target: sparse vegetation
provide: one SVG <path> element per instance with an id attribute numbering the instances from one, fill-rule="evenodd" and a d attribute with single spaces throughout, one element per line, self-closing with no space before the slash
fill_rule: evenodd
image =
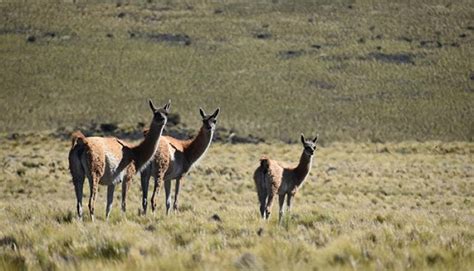
<path id="1" fill-rule="evenodd" d="M 41 267 L 48 269 L 90 269 L 93 265 L 110 269 L 151 268 L 179 270 L 184 269 L 212 270 L 233 269 L 281 270 L 322 268 L 347 269 L 408 269 L 469 270 L 474 267 L 474 228 L 471 219 L 473 215 L 473 161 L 474 145 L 470 143 L 415 142 L 375 144 L 349 143 L 334 143 L 317 151 L 313 168 L 294 205 L 294 211 L 278 227 L 276 215 L 268 223 L 261 220 L 252 175 L 261 153 L 271 153 L 285 161 L 295 161 L 302 146 L 278 143 L 254 145 L 250 144 L 213 144 L 204 158 L 182 185 L 181 195 L 184 200 L 179 213 L 165 216 L 164 204 L 158 204 L 157 216 L 138 216 L 141 205 L 139 178 L 135 178 L 130 191 L 128 212 L 124 217 L 116 207 L 111 214 L 109 222 L 105 221 L 106 188 L 99 187 L 96 222 L 92 223 L 86 210 L 84 223 L 76 219 L 74 191 L 67 168 L 67 152 L 70 142 L 44 137 L 26 137 L 15 140 L 0 138 L 2 168 L 0 182 L 0 269 Z M 24 161 L 44 164 L 39 167 L 23 167 Z M 20 177 L 16 172 L 20 167 L 25 171 Z M 160 193 L 159 202 L 164 202 L 164 194 Z M 116 193 L 116 202 L 120 202 L 120 193 Z"/>
<path id="2" fill-rule="evenodd" d="M 116 270 L 150 269 L 157 270 L 424 270 L 474 270 L 474 143 L 473 65 L 474 5 L 472 1 L 367 1 L 296 0 L 292 1 L 111 1 L 95 4 L 78 1 L 44 1 L 0 1 L 0 252 L 0 270 L 89 270 L 93 269 Z M 120 192 L 108 223 L 105 219 L 106 188 L 99 187 L 95 224 L 85 210 L 83 223 L 77 220 L 74 190 L 66 159 L 71 142 L 67 135 L 74 127 L 89 127 L 88 134 L 119 135 L 138 143 L 150 114 L 144 103 L 148 97 L 162 103 L 171 98 L 173 106 L 166 133 L 186 133 L 199 129 L 198 107 L 210 110 L 220 105 L 218 142 L 213 143 L 202 161 L 182 183 L 180 212 L 165 216 L 163 191 L 159 196 L 157 215 L 138 216 L 141 206 L 140 179 L 135 176 L 129 195 L 126 216 L 119 212 Z M 300 133 L 320 133 L 322 147 L 317 151 L 311 173 L 296 198 L 293 211 L 278 227 L 276 215 L 267 222 L 262 222 L 252 175 L 262 153 L 286 161 L 297 161 L 302 147 L 293 143 Z M 86 181 L 85 198 L 90 194 Z M 248 142 L 261 144 L 226 144 Z"/>

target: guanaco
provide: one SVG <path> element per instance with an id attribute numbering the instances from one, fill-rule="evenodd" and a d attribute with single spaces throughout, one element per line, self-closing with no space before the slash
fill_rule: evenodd
<path id="1" fill-rule="evenodd" d="M 143 170 L 151 160 L 158 147 L 161 135 L 166 124 L 170 106 L 170 101 L 161 108 L 156 108 L 151 100 L 148 101 L 153 114 L 153 118 L 149 127 L 149 131 L 143 141 L 134 146 L 114 137 L 86 137 L 79 131 L 72 133 L 72 145 L 69 155 L 69 167 L 75 189 L 77 201 L 77 210 L 79 218 L 82 219 L 83 213 L 82 207 L 83 185 L 85 177 L 88 177 L 90 189 L 89 208 L 92 221 L 94 221 L 94 213 L 96 197 L 99 185 L 107 185 L 107 194 L 106 217 L 108 220 L 111 210 L 115 186 L 122 181 L 122 211 L 126 212 L 126 200 L 127 194 L 132 178 L 135 173 Z"/>
<path id="2" fill-rule="evenodd" d="M 154 187 L 151 200 L 152 213 L 156 208 L 156 199 L 160 191 L 162 183 L 164 182 L 166 198 L 166 213 L 168 215 L 171 207 L 171 181 L 176 178 L 176 183 L 174 197 L 173 209 L 178 211 L 178 197 L 180 189 L 180 185 L 183 178 L 187 175 L 190 170 L 204 155 L 211 144 L 220 109 L 218 107 L 212 115 L 207 115 L 201 107 L 199 110 L 202 120 L 202 126 L 197 135 L 192 140 L 179 140 L 170 136 L 163 136 L 159 144 L 158 151 L 156 152 L 151 164 L 141 173 L 142 199 L 143 214 L 146 214 L 149 182 L 150 176 L 154 176 Z M 145 135 L 149 132 L 144 131 Z"/>
<path id="3" fill-rule="evenodd" d="M 283 207 L 285 198 L 286 196 L 288 212 L 290 211 L 292 199 L 302 185 L 308 175 L 312 165 L 313 156 L 316 149 L 316 144 L 318 139 L 318 135 L 312 140 L 306 140 L 303 134 L 301 134 L 301 142 L 304 148 L 298 165 L 295 167 L 287 167 L 282 165 L 281 163 L 264 156 L 260 160 L 260 164 L 254 173 L 254 179 L 260 205 L 260 213 L 263 219 L 268 219 L 270 216 L 274 198 L 278 193 L 279 201 L 279 222 L 280 222 L 285 211 Z"/>

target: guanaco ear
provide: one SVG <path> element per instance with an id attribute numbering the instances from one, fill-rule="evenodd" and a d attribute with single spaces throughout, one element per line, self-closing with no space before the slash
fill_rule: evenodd
<path id="1" fill-rule="evenodd" d="M 149 99 L 149 105 L 151 109 L 153 112 L 153 113 L 157 111 L 157 109 L 153 103 L 151 99 Z"/>
<path id="2" fill-rule="evenodd" d="M 202 118 L 205 118 L 206 116 L 204 110 L 201 108 L 199 108 L 200 114 Z"/>
<path id="3" fill-rule="evenodd" d="M 301 140 L 302 144 L 305 144 L 305 139 L 303 134 L 301 134 Z"/>
<path id="4" fill-rule="evenodd" d="M 167 104 L 164 105 L 163 109 L 167 112 L 169 112 L 171 103 L 171 100 L 169 100 Z"/>
<path id="5" fill-rule="evenodd" d="M 318 133 L 314 139 L 313 138 L 313 143 L 317 143 L 319 136 L 319 135 Z"/>
<path id="6" fill-rule="evenodd" d="M 212 115 L 213 118 L 217 118 L 218 115 L 220 111 L 220 110 L 219 106 L 214 113 Z"/>

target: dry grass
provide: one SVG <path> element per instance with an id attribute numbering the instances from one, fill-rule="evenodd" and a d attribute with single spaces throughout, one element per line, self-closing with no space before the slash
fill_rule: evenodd
<path id="1" fill-rule="evenodd" d="M 159 196 L 160 207 L 156 216 L 138 217 L 140 198 L 138 177 L 134 180 L 127 215 L 122 215 L 119 210 L 119 192 L 109 222 L 104 221 L 105 205 L 105 189 L 100 187 L 97 210 L 98 219 L 97 223 L 76 221 L 74 192 L 67 169 L 67 154 L 69 142 L 59 141 L 40 134 L 12 140 L 4 138 L 0 140 L 0 158 L 3 168 L 0 173 L 0 269 L 81 269 L 102 268 L 106 270 L 151 269 L 181 270 L 186 269 L 207 270 L 240 269 L 246 270 L 333 269 L 339 270 L 352 269 L 399 269 L 470 270 L 474 267 L 473 159 L 474 147 L 473 143 L 452 143 L 430 142 L 424 143 L 370 144 L 336 143 L 318 150 L 312 172 L 296 199 L 293 212 L 280 228 L 275 217 L 265 224 L 259 219 L 257 199 L 251 175 L 262 152 L 285 161 L 294 162 L 299 156 L 301 146 L 276 143 L 271 145 L 238 145 L 214 144 L 203 161 L 184 182 L 180 212 L 166 217 L 164 213 L 164 195 Z M 221 222 L 210 219 L 215 213 L 220 217 Z"/>
<path id="2" fill-rule="evenodd" d="M 85 270 L 97 269 L 204 270 L 474 270 L 474 146 L 472 142 L 474 133 L 473 1 L 369 1 L 296 0 L 292 1 L 122 1 L 130 4 L 59 1 L 0 1 L 0 221 L 0 269 Z M 68 131 L 74 127 L 96 123 L 114 123 L 131 130 L 150 119 L 145 100 L 150 97 L 159 103 L 172 99 L 172 111 L 179 114 L 183 122 L 173 129 L 196 129 L 199 124 L 198 106 L 208 110 L 221 106 L 220 125 L 240 135 L 251 134 L 267 139 L 270 144 L 250 145 L 213 144 L 207 155 L 184 181 L 180 212 L 166 217 L 164 213 L 164 196 L 160 194 L 160 208 L 156 216 L 138 216 L 140 196 L 138 176 L 133 185 L 126 215 L 120 214 L 118 197 L 109 222 L 104 221 L 106 189 L 100 188 L 96 223 L 76 221 L 74 191 L 67 168 L 68 142 L 51 135 L 55 130 Z M 320 133 L 323 147 L 319 149 L 309 178 L 296 198 L 292 214 L 278 227 L 274 216 L 268 223 L 260 221 L 252 174 L 262 152 L 283 161 L 297 161 L 301 146 L 281 143 L 297 139 L 300 132 L 307 134 Z"/>

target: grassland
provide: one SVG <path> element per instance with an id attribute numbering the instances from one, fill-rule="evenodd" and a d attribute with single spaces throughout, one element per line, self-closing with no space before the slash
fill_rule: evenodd
<path id="1" fill-rule="evenodd" d="M 212 108 L 222 106 L 221 126 L 234 130 L 243 135 L 252 134 L 260 137 L 293 140 L 296 132 L 313 133 L 318 130 L 325 142 L 338 141 L 465 140 L 472 141 L 474 132 L 473 65 L 474 5 L 472 1 L 294 1 L 174 1 L 138 1 L 133 4 L 91 4 L 81 1 L 75 4 L 30 1 L 22 4 L 6 2 L 0 4 L 0 71 L 1 101 L 0 132 L 49 130 L 64 126 L 74 127 L 96 122 L 113 122 L 133 125 L 147 118 L 144 103 L 149 96 L 161 102 L 173 99 L 173 111 L 179 113 L 186 124 L 196 129 L 197 107 Z"/>
<path id="2" fill-rule="evenodd" d="M 473 60 L 474 3 L 470 1 L 368 1 L 304 1 L 129 1 L 101 3 L 94 1 L 0 1 L 0 227 L 0 270 L 134 270 L 447 270 L 474 270 L 474 67 Z M 146 99 L 153 98 L 158 105 L 172 98 L 172 111 L 180 115 L 181 123 L 169 127 L 168 133 L 187 133 L 199 127 L 198 106 L 209 111 L 220 105 L 219 128 L 226 128 L 223 140 L 213 143 L 205 158 L 184 181 L 179 212 L 165 217 L 162 194 L 157 215 L 138 216 L 140 197 L 138 177 L 134 180 L 126 214 L 119 212 L 119 190 L 110 221 L 105 222 L 105 188 L 100 187 L 96 222 L 76 220 L 74 191 L 67 168 L 67 156 L 70 142 L 63 136 L 76 127 L 96 127 L 103 123 L 117 124 L 120 128 L 107 134 L 124 136 L 128 140 L 139 138 L 143 124 L 150 120 Z M 263 152 L 283 161 L 297 161 L 301 152 L 299 144 L 284 144 L 297 141 L 300 131 L 308 135 L 320 134 L 321 142 L 311 174 L 297 196 L 292 212 L 279 227 L 274 216 L 269 222 L 260 221 L 252 174 Z M 240 136 L 252 135 L 266 139 L 264 144 L 226 144 L 226 136 L 233 133 Z M 104 134 L 100 129 L 87 129 L 87 133 Z"/>
<path id="3" fill-rule="evenodd" d="M 317 150 L 315 166 L 297 198 L 290 216 L 280 228 L 274 216 L 267 224 L 259 219 L 257 201 L 252 178 L 260 153 L 268 153 L 285 161 L 293 161 L 299 158 L 300 146 L 283 144 L 237 145 L 213 144 L 206 157 L 186 180 L 181 195 L 181 211 L 166 217 L 164 213 L 164 196 L 160 195 L 160 207 L 156 216 L 139 216 L 139 179 L 135 180 L 129 200 L 129 210 L 125 216 L 119 211 L 120 193 L 116 193 L 115 207 L 109 222 L 104 221 L 105 205 L 105 189 L 100 187 L 97 209 L 98 219 L 94 224 L 86 217 L 82 224 L 75 219 L 75 204 L 73 188 L 67 169 L 66 153 L 70 143 L 43 136 L 20 138 L 16 140 L 0 139 L 2 171 L 0 181 L 0 269 L 21 268 L 50 270 L 77 269 L 89 270 L 93 268 L 125 270 L 135 269 L 174 270 L 190 269 L 201 270 L 368 270 L 402 269 L 471 270 L 474 266 L 474 205 L 473 160 L 474 147 L 473 143 L 445 143 L 439 142 L 419 143 L 375 144 L 335 143 Z M 221 220 L 213 220 L 215 214 Z"/>

